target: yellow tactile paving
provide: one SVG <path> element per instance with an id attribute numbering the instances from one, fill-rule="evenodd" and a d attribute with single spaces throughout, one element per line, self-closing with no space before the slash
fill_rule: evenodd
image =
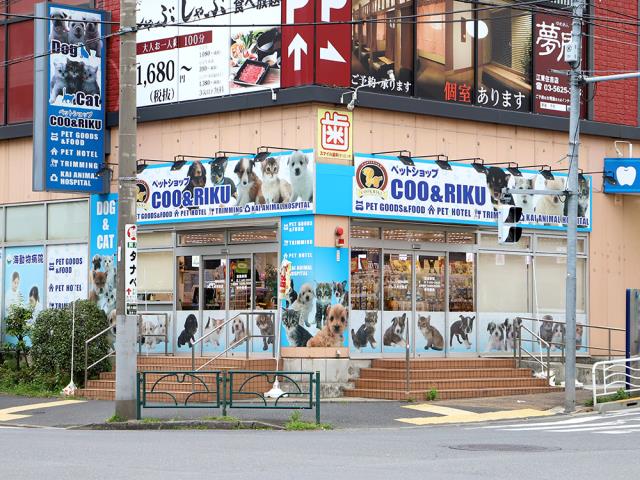
<path id="1" fill-rule="evenodd" d="M 35 410 L 69 405 L 86 402 L 82 400 L 60 400 L 62 401 L 45 402 L 34 404 L 21 405 L 4 409 L 0 409 L 0 422 L 16 420 L 22 419 L 31 416 L 30 414 L 23 414 L 20 412 L 27 412 L 31 410 Z"/>
<path id="2" fill-rule="evenodd" d="M 481 413 L 476 413 L 468 411 L 434 405 L 424 404 L 405 406 L 404 408 L 440 415 L 436 417 L 397 418 L 396 421 L 416 425 L 438 425 L 454 423 L 471 423 L 500 420 L 515 419 L 549 416 L 556 414 L 555 410 L 543 410 L 527 409 L 509 410 Z"/>

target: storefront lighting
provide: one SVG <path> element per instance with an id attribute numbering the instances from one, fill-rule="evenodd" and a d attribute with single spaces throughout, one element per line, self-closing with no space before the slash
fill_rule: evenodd
<path id="1" fill-rule="evenodd" d="M 240 155 L 248 157 L 250 157 L 254 155 L 253 153 L 244 152 L 230 151 L 217 151 L 215 154 L 215 159 L 229 160 L 228 159 L 229 154 Z"/>
<path id="2" fill-rule="evenodd" d="M 448 156 L 443 154 L 430 154 L 426 155 L 415 156 L 412 158 L 436 158 L 435 162 L 440 169 L 445 170 L 453 170 L 449 163 Z"/>
<path id="3" fill-rule="evenodd" d="M 137 174 L 139 174 L 143 172 L 147 167 L 148 166 L 146 162 L 146 161 L 142 163 L 137 163 L 136 170 Z"/>
<path id="4" fill-rule="evenodd" d="M 613 186 L 617 186 L 618 184 L 617 179 L 616 181 L 615 177 L 612 172 L 603 171 L 603 181 L 607 184 Z"/>
<path id="5" fill-rule="evenodd" d="M 396 154 L 399 161 L 404 165 L 410 166 L 414 166 L 415 164 L 412 158 L 411 152 L 403 150 L 395 150 L 393 151 L 373 152 L 372 155 L 392 154 Z"/>
<path id="6" fill-rule="evenodd" d="M 509 163 L 509 166 L 505 169 L 515 177 L 522 177 L 522 173 L 519 169 L 517 164 L 515 163 Z"/>
<path id="7" fill-rule="evenodd" d="M 186 163 L 186 160 L 181 156 L 176 156 L 175 158 L 174 156 L 174 161 L 170 169 L 172 171 L 177 171 L 181 169 Z"/>
<path id="8" fill-rule="evenodd" d="M 484 161 L 481 159 L 475 159 L 471 164 L 471 165 L 474 169 L 476 172 L 484 174 L 488 173 L 488 169 L 484 166 Z"/>
<path id="9" fill-rule="evenodd" d="M 100 167 L 96 173 L 95 172 L 96 177 L 100 177 L 108 175 L 112 175 L 113 171 L 108 165 L 112 165 L 107 162 L 104 162 Z"/>
<path id="10" fill-rule="evenodd" d="M 488 33 L 488 26 L 486 22 L 482 20 L 478 20 L 477 23 L 478 28 L 477 35 L 476 34 L 474 20 L 467 20 L 465 26 L 467 34 L 472 37 L 476 37 L 476 35 L 478 39 L 483 39 L 487 37 Z"/>
<path id="11" fill-rule="evenodd" d="M 554 180 L 554 176 L 549 165 L 543 165 L 539 171 L 540 175 L 546 180 Z"/>

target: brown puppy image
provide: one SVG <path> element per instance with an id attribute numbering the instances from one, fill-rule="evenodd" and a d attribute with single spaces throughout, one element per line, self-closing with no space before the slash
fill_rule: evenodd
<path id="1" fill-rule="evenodd" d="M 326 322 L 322 329 L 316 333 L 314 337 L 308 340 L 307 347 L 340 347 L 343 343 L 343 333 L 347 326 L 348 311 L 343 305 L 337 304 L 327 306 Z"/>

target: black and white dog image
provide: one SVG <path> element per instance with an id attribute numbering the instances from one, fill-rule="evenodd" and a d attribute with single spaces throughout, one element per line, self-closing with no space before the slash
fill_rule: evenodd
<path id="1" fill-rule="evenodd" d="M 58 11 L 51 15 L 52 22 L 52 26 L 50 32 L 49 41 L 56 40 L 62 43 L 68 43 L 68 35 L 69 29 L 67 23 L 68 16 L 64 12 Z"/>
<path id="2" fill-rule="evenodd" d="M 237 191 L 235 183 L 228 177 L 225 176 L 226 169 L 228 162 L 227 157 L 220 157 L 214 159 L 210 161 L 211 173 L 211 181 L 214 186 L 229 186 L 230 190 L 230 194 L 232 198 L 237 198 Z"/>
<path id="3" fill-rule="evenodd" d="M 533 215 L 535 211 L 534 198 L 534 194 L 513 194 L 513 198 L 516 206 L 521 207 L 523 214 Z M 514 189 L 522 189 L 533 190 L 535 187 L 535 177 L 514 177 Z"/>
<path id="4" fill-rule="evenodd" d="M 458 342 L 465 345 L 467 349 L 471 349 L 471 343 L 469 339 L 469 335 L 471 334 L 473 327 L 473 322 L 476 316 L 468 316 L 460 315 L 460 319 L 453 323 L 450 328 L 450 347 L 453 347 L 453 342 L 454 336 Z"/>
<path id="5" fill-rule="evenodd" d="M 100 38 L 99 30 L 98 26 L 98 22 L 91 18 L 85 16 L 85 41 L 84 41 L 86 50 L 91 54 L 91 51 L 95 52 L 96 57 L 101 57 L 102 41 Z"/>
<path id="6" fill-rule="evenodd" d="M 394 317 L 390 326 L 386 330 L 383 336 L 383 344 L 386 346 L 405 346 L 404 333 L 407 321 L 407 317 L 406 313 L 403 313 L 402 316 Z"/>
<path id="7" fill-rule="evenodd" d="M 511 175 L 507 173 L 499 167 L 492 166 L 487 169 L 486 176 L 487 184 L 490 194 L 491 201 L 495 211 L 498 211 L 500 205 L 512 205 L 514 204 L 512 196 L 508 195 L 503 195 L 503 189 L 507 187 Z"/>
<path id="8" fill-rule="evenodd" d="M 309 169 L 309 162 L 308 158 L 303 152 L 297 151 L 290 156 L 287 162 L 289 169 L 291 182 L 293 190 L 291 198 L 291 202 L 300 201 L 304 201 L 313 202 L 313 177 Z"/>
<path id="9" fill-rule="evenodd" d="M 85 24 L 82 20 L 76 19 L 70 19 L 69 21 L 68 44 L 85 44 Z"/>
<path id="10" fill-rule="evenodd" d="M 282 313 L 282 323 L 285 328 L 290 346 L 297 347 L 305 347 L 312 336 L 305 328 L 300 325 L 300 312 L 290 309 L 284 309 Z"/>
<path id="11" fill-rule="evenodd" d="M 184 345 L 189 345 L 187 346 L 192 347 L 195 340 L 195 335 L 197 331 L 198 327 L 198 322 L 196 317 L 194 314 L 190 314 L 185 318 L 184 328 L 179 335 L 177 343 L 178 348 Z"/>
<path id="12" fill-rule="evenodd" d="M 494 351 L 502 351 L 506 349 L 505 336 L 505 323 L 508 323 L 508 319 L 504 323 L 500 323 L 496 324 L 495 322 L 489 322 L 487 328 L 488 333 L 489 331 L 489 339 L 486 350 L 487 352 Z"/>
<path id="13" fill-rule="evenodd" d="M 337 302 L 347 308 L 349 304 L 348 292 L 347 287 L 347 280 L 340 282 L 333 282 L 333 291 Z"/>
<path id="14" fill-rule="evenodd" d="M 235 318 L 231 323 L 231 333 L 234 337 L 233 341 L 236 346 L 243 341 L 246 337 L 246 331 L 244 321 L 240 318 Z"/>
<path id="15" fill-rule="evenodd" d="M 299 320 L 305 324 L 305 326 L 310 327 L 309 315 L 312 309 L 314 299 L 315 295 L 313 287 L 311 283 L 306 283 L 301 286 L 296 299 L 291 305 L 289 309 L 299 312 Z"/>
<path id="16" fill-rule="evenodd" d="M 317 329 L 321 329 L 326 321 L 327 307 L 331 304 L 332 298 L 332 287 L 331 283 L 325 282 L 321 282 L 317 285 L 315 294 L 316 296 L 316 309 L 315 320 Z"/>
<path id="17" fill-rule="evenodd" d="M 199 161 L 194 161 L 189 167 L 187 174 L 189 180 L 183 191 L 190 191 L 193 195 L 194 188 L 204 188 L 206 184 L 206 171 L 204 165 Z"/>
<path id="18" fill-rule="evenodd" d="M 273 157 L 269 157 L 261 163 L 262 177 L 262 193 L 267 204 L 272 203 L 286 203 L 290 201 L 292 193 L 292 188 L 290 183 L 283 179 L 279 178 L 279 161 Z"/>
<path id="19" fill-rule="evenodd" d="M 522 318 L 515 318 L 510 322 L 508 318 L 503 322 L 505 333 L 505 351 L 514 351 L 517 336 L 517 332 L 518 328 L 522 325 Z"/>

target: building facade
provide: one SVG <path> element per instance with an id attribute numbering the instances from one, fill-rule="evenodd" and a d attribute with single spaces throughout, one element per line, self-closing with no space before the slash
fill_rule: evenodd
<path id="1" fill-rule="evenodd" d="M 348 67 L 346 78 L 338 67 L 329 79 L 295 68 L 293 55 L 285 55 L 287 40 L 299 33 L 284 4 L 268 4 L 263 12 L 251 13 L 253 4 L 212 2 L 141 2 L 140 22 L 157 25 L 166 9 L 165 27 L 138 33 L 139 83 L 138 168 L 138 309 L 152 334 L 167 317 L 168 352 L 190 354 L 189 335 L 197 338 L 246 310 L 288 317 L 278 305 L 278 267 L 288 258 L 297 300 L 288 295 L 289 307 L 302 315 L 297 334 L 284 326 L 278 334 L 284 357 L 369 358 L 404 356 L 407 337 L 412 357 L 442 357 L 511 354 L 509 331 L 518 316 L 530 330 L 562 338 L 566 260 L 565 212 L 561 197 L 515 199 L 529 215 L 521 241 L 511 245 L 498 244 L 492 188 L 503 180 L 507 186 L 564 189 L 568 135 L 566 80 L 550 71 L 562 67 L 560 52 L 567 16 L 562 1 L 518 9 L 510 2 L 407 1 L 349 1 L 348 51 L 335 47 Z M 0 231 L 2 313 L 16 301 L 57 308 L 76 298 L 95 297 L 109 316 L 114 299 L 94 294 L 109 283 L 116 244 L 118 36 L 107 41 L 107 161 L 113 172 L 110 195 L 33 192 L 32 181 L 32 68 L 31 62 L 5 63 L 2 73 L 3 124 L 0 128 Z M 578 354 L 601 356 L 611 347 L 624 351 L 625 334 L 587 327 L 625 327 L 625 289 L 634 287 L 640 262 L 636 196 L 604 194 L 603 159 L 627 154 L 640 136 L 637 81 L 631 80 L 585 89 L 580 152 L 587 187 L 582 193 L 578 250 Z M 585 63 L 591 71 L 637 70 L 637 26 L 626 25 L 624 15 L 638 16 L 636 3 L 600 2 L 585 20 Z M 34 20 L 11 16 L 1 28 L 6 61 L 29 54 Z M 344 305 L 348 320 L 340 344 L 307 347 L 307 342 L 326 324 L 332 305 Z M 225 350 L 236 339 L 237 329 L 232 323 L 199 347 L 204 355 Z M 244 328 L 268 337 L 274 328 L 256 314 Z M 251 343 L 251 355 L 272 355 L 274 344 L 258 336 Z M 104 1 L 88 6 L 107 10 L 117 22 L 119 1 Z M 34 2 L 12 3 L 9 13 L 30 14 Z M 201 70 L 198 78 L 178 75 L 191 60 Z M 216 21 L 227 35 L 223 53 L 215 42 Z M 320 51 L 324 25 L 316 15 L 315 50 Z M 260 83 L 251 79 L 249 64 L 266 70 Z M 176 39 L 175 48 L 152 48 L 166 38 Z M 196 21 L 197 27 L 181 33 L 180 21 Z M 148 352 L 165 352 L 164 343 L 147 345 Z M 245 345 L 229 350 L 228 355 L 245 355 Z M 319 53 L 314 70 L 326 74 Z M 516 166 L 522 170 L 522 178 L 504 170 Z M 486 164 L 487 171 L 477 173 L 472 164 Z M 260 162 L 251 161 L 258 152 L 268 152 Z M 448 159 L 450 170 L 435 163 Z"/>

